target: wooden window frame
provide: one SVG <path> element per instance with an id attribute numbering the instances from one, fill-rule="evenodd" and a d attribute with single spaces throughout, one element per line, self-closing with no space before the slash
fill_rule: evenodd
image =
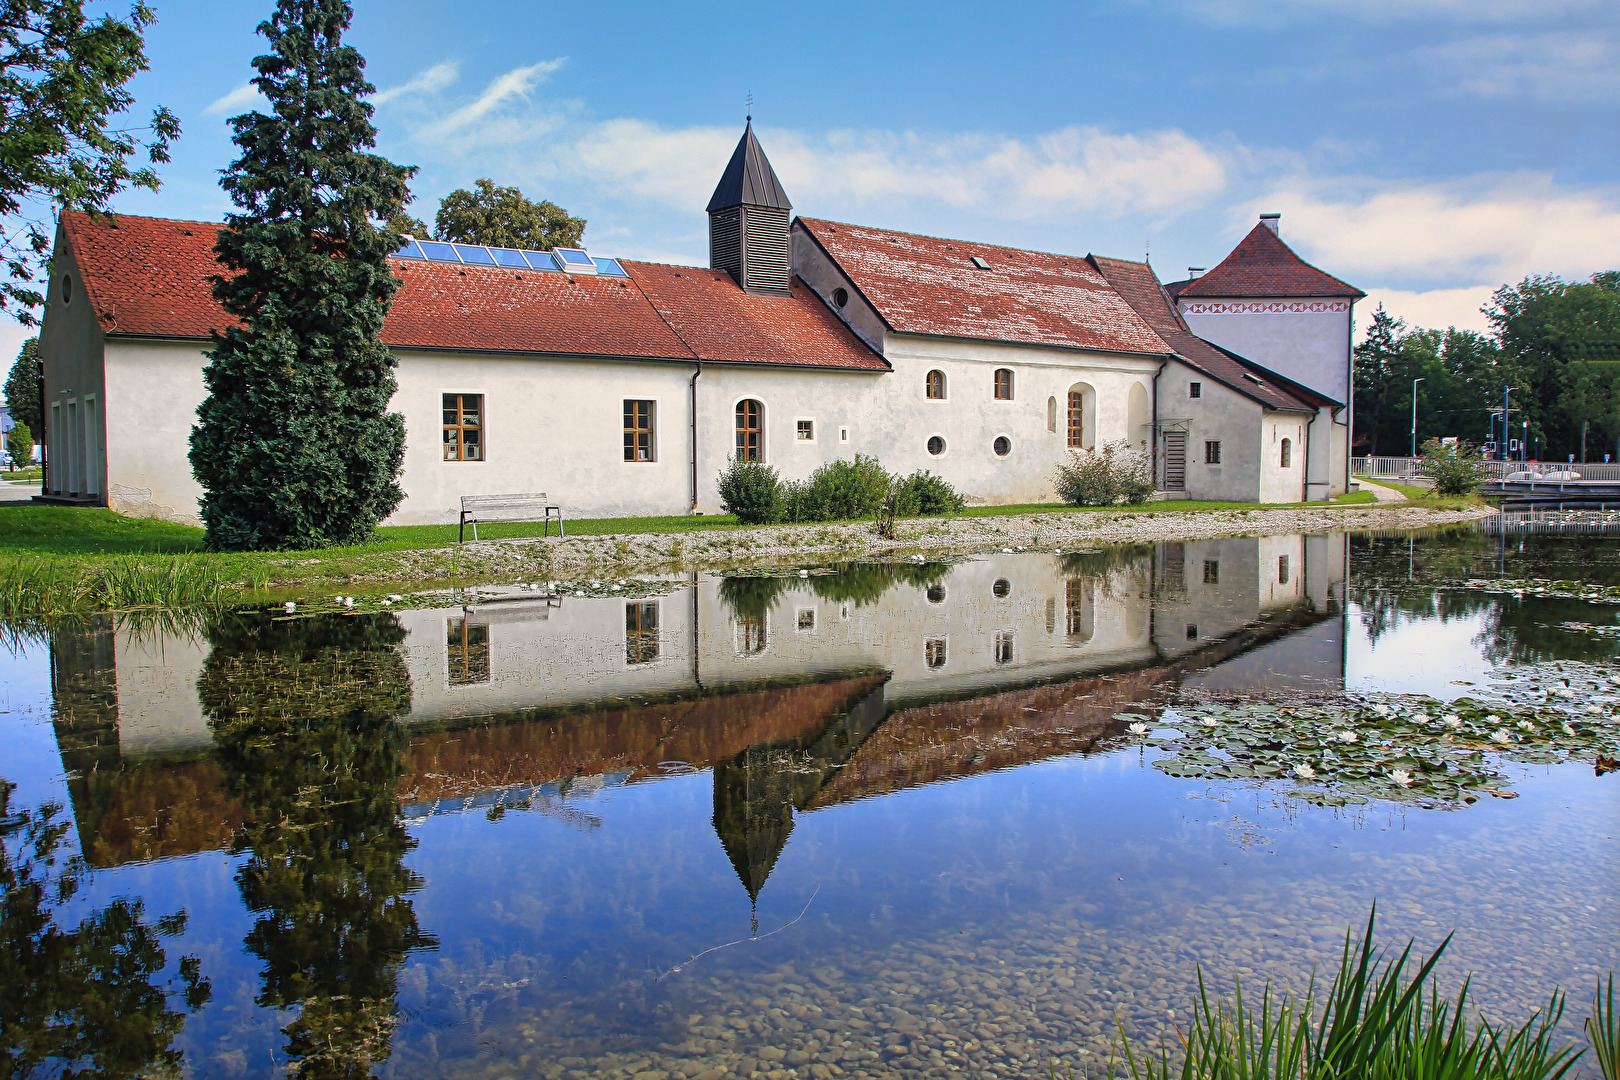
<path id="1" fill-rule="evenodd" d="M 1191 381 L 1188 385 L 1188 395 L 1189 399 L 1201 399 L 1202 395 L 1202 383 L 1199 381 Z"/>
<path id="2" fill-rule="evenodd" d="M 1014 401 L 1015 389 L 1014 374 L 1012 368 L 996 368 L 993 376 L 994 396 L 995 400 Z"/>
<path id="3" fill-rule="evenodd" d="M 492 675 L 492 669 L 489 628 L 487 624 L 470 622 L 465 615 L 447 618 L 446 624 L 447 656 L 447 681 L 449 686 L 462 686 L 490 683 Z"/>
<path id="4" fill-rule="evenodd" d="M 658 660 L 660 651 L 659 631 L 660 615 L 658 600 L 645 601 L 628 601 L 625 608 L 626 629 L 625 638 L 626 662 L 631 665 L 648 663 Z"/>
<path id="5" fill-rule="evenodd" d="M 485 394 L 468 392 L 441 392 L 442 460 L 447 463 L 486 463 L 489 455 L 487 437 L 488 419 Z M 478 436 L 476 443 L 479 449 L 479 457 L 466 457 L 467 431 L 475 431 Z M 469 412 L 478 418 L 476 423 L 468 424 L 465 419 Z M 471 411 L 466 406 L 469 399 L 477 401 Z M 454 445 L 457 456 L 450 456 L 449 450 Z M 454 414 L 454 420 L 447 419 L 445 414 Z M 452 432 L 455 436 L 453 443 L 448 437 Z"/>
<path id="6" fill-rule="evenodd" d="M 657 404 L 655 399 L 623 399 L 623 440 L 624 462 L 638 464 L 648 464 L 657 462 L 656 450 Z M 645 442 L 646 457 L 639 456 Z"/>
<path id="7" fill-rule="evenodd" d="M 928 400 L 946 400 L 948 383 L 944 372 L 939 369 L 931 369 L 927 374 L 925 384 L 925 395 Z"/>
<path id="8" fill-rule="evenodd" d="M 798 418 L 795 422 L 795 441 L 803 443 L 815 443 L 815 418 Z"/>
<path id="9" fill-rule="evenodd" d="M 763 403 L 756 399 L 748 398 L 738 400 L 734 411 L 735 445 L 736 461 L 765 462 L 764 447 Z"/>
<path id="10" fill-rule="evenodd" d="M 1217 440 L 1206 440 L 1204 444 L 1204 464 L 1209 465 L 1221 465 L 1221 442 Z"/>
<path id="11" fill-rule="evenodd" d="M 1067 399 L 1067 446 L 1071 449 L 1082 449 L 1084 445 L 1084 392 L 1070 390 Z"/>
<path id="12" fill-rule="evenodd" d="M 1281 439 L 1280 458 L 1280 468 L 1286 469 L 1291 468 L 1291 461 L 1292 441 L 1288 438 Z"/>

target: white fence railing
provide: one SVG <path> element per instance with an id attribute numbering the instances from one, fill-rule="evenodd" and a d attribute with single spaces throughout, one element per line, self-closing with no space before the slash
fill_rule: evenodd
<path id="1" fill-rule="evenodd" d="M 1527 471 L 1540 474 L 1567 471 L 1578 473 L 1583 480 L 1620 481 L 1620 464 L 1544 462 L 1519 462 L 1485 461 L 1484 464 L 1488 478 L 1498 479 L 1507 474 Z M 1385 477 L 1392 479 L 1421 475 L 1421 458 L 1401 457 L 1356 457 L 1351 459 L 1351 470 L 1354 475 L 1376 478 Z"/>

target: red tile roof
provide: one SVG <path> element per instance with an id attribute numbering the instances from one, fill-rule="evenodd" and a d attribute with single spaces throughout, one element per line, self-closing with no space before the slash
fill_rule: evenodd
<path id="1" fill-rule="evenodd" d="M 387 345 L 403 348 L 539 353 L 836 367 L 887 370 L 889 365 L 849 331 L 811 291 L 800 287 L 792 298 L 749 296 L 727 277 L 704 270 L 624 264 L 631 278 L 581 276 L 397 259 L 393 265 L 402 283 L 381 334 Z M 212 252 L 219 224 L 120 215 L 112 221 L 71 212 L 62 214 L 61 226 L 81 271 L 83 293 L 94 306 L 104 332 L 115 335 L 201 339 L 231 323 L 212 296 L 208 277 L 222 271 Z M 670 278 L 675 271 L 690 277 L 682 283 Z M 646 277 L 653 293 L 641 288 Z"/>
<path id="2" fill-rule="evenodd" d="M 888 371 L 889 363 L 852 333 L 833 312 L 808 286 L 795 277 L 789 298 L 745 293 L 728 274 L 721 271 L 620 260 L 652 305 L 694 353 L 706 361 L 740 363 L 759 361 L 794 365 Z"/>
<path id="3" fill-rule="evenodd" d="M 1341 405 L 1265 368 L 1218 347 L 1192 333 L 1148 263 L 1088 256 L 1095 269 L 1187 365 L 1238 393 L 1272 409 L 1313 411 L 1320 405 Z"/>
<path id="4" fill-rule="evenodd" d="M 834 259 L 890 328 L 898 332 L 1130 353 L 1163 354 L 1169 349 L 1083 258 L 903 233 L 800 217 L 798 224 Z M 990 269 L 975 267 L 973 257 L 985 260 Z"/>
<path id="5" fill-rule="evenodd" d="M 1363 292 L 1305 262 L 1264 224 L 1258 224 L 1219 265 L 1196 279 L 1176 283 L 1172 294 L 1179 297 L 1364 297 Z"/>

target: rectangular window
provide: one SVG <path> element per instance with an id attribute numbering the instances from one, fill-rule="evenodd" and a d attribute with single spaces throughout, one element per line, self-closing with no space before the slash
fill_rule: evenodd
<path id="1" fill-rule="evenodd" d="M 1011 369 L 997 368 L 994 374 L 994 397 L 998 400 L 1013 400 L 1013 373 Z"/>
<path id="2" fill-rule="evenodd" d="M 1218 441 L 1206 441 L 1204 445 L 1204 462 L 1207 464 L 1221 464 L 1221 443 Z"/>
<path id="3" fill-rule="evenodd" d="M 801 632 L 814 632 L 816 623 L 816 612 L 814 608 L 804 608 L 798 610 L 796 614 L 796 629 Z"/>
<path id="4" fill-rule="evenodd" d="M 1278 557 L 1278 584 L 1287 584 L 1289 581 L 1289 556 L 1285 554 Z"/>
<path id="5" fill-rule="evenodd" d="M 471 624 L 463 617 L 447 618 L 448 681 L 451 686 L 466 685 L 489 682 L 491 669 L 487 625 Z"/>
<path id="6" fill-rule="evenodd" d="M 1201 382 L 1194 381 L 1189 383 L 1189 398 L 1196 399 L 1201 397 L 1202 386 Z"/>
<path id="7" fill-rule="evenodd" d="M 1014 659 L 1013 631 L 998 631 L 995 637 L 995 661 L 999 664 L 1011 663 Z"/>
<path id="8" fill-rule="evenodd" d="M 1203 581 L 1207 584 L 1219 584 L 1219 569 L 1220 565 L 1218 560 L 1204 560 L 1203 567 Z"/>
<path id="9" fill-rule="evenodd" d="M 646 663 L 657 659 L 659 654 L 659 620 L 658 603 L 654 601 L 626 603 L 625 644 L 627 662 L 631 664 Z"/>
<path id="10" fill-rule="evenodd" d="M 624 399 L 623 404 L 624 428 L 624 460 L 630 462 L 654 462 L 654 401 Z"/>
<path id="11" fill-rule="evenodd" d="M 797 421 L 796 433 L 798 441 L 813 441 L 814 437 L 814 420 L 801 419 Z"/>
<path id="12" fill-rule="evenodd" d="M 442 394 L 444 461 L 483 461 L 486 456 L 486 448 L 482 433 L 484 429 L 483 394 Z"/>
<path id="13" fill-rule="evenodd" d="M 1084 395 L 1082 391 L 1070 391 L 1068 395 L 1067 418 L 1067 446 L 1072 449 L 1078 449 L 1083 447 L 1083 415 Z"/>
<path id="14" fill-rule="evenodd" d="M 947 663 L 947 640 L 942 638 L 925 640 L 925 662 L 929 668 L 941 668 Z"/>

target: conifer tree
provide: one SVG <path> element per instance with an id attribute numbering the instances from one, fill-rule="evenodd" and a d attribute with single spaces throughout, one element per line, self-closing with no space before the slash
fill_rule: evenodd
<path id="1" fill-rule="evenodd" d="M 255 58 L 256 85 L 272 107 L 233 118 L 234 141 L 242 151 L 221 182 L 241 211 L 229 216 L 214 251 L 227 272 L 213 278 L 214 296 L 240 324 L 217 334 L 204 375 L 208 393 L 191 436 L 190 464 L 205 491 L 200 510 L 214 550 L 299 548 L 363 542 L 404 496 L 397 482 L 403 455 L 404 418 L 386 410 L 395 388 L 395 360 L 378 336 L 398 283 L 386 261 L 402 239 L 385 224 L 408 200 L 407 181 L 414 171 L 368 152 L 376 140 L 362 56 L 341 41 L 353 13 L 347 0 L 279 0 L 276 14 L 257 29 L 270 41 L 269 54 Z"/>

